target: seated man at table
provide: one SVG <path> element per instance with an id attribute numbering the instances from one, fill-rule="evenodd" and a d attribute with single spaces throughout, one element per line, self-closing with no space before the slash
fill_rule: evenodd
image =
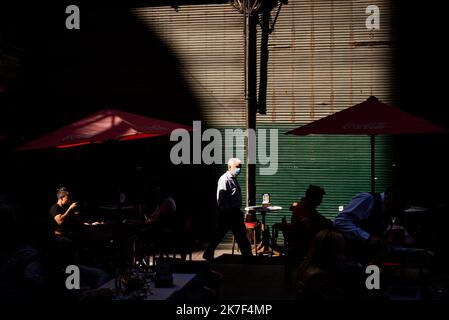
<path id="1" fill-rule="evenodd" d="M 332 221 L 321 215 L 316 209 L 321 203 L 325 194 L 325 190 L 319 186 L 313 185 L 309 185 L 304 197 L 297 203 L 294 203 L 291 207 L 291 212 L 292 210 L 290 233 L 292 246 L 295 246 L 298 254 L 305 255 L 312 240 L 319 231 L 333 227 L 332 226 Z"/>
<path id="2" fill-rule="evenodd" d="M 57 198 L 57 202 L 50 208 L 49 213 L 53 227 L 55 236 L 62 236 L 71 237 L 77 234 L 80 230 L 82 224 L 80 220 L 78 203 L 73 201 L 71 194 L 66 187 L 62 187 L 58 189 L 56 194 Z"/>
<path id="3" fill-rule="evenodd" d="M 335 228 L 343 233 L 347 241 L 347 255 L 364 262 L 374 262 L 383 256 L 386 240 L 387 232 L 390 226 L 391 218 L 401 209 L 401 202 L 397 191 L 389 188 L 385 192 L 379 193 L 373 193 L 363 192 L 354 196 L 349 204 L 338 215 L 335 219 L 334 224 Z"/>

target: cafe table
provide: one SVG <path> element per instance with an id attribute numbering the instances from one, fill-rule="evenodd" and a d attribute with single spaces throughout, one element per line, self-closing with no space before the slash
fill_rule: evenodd
<path id="1" fill-rule="evenodd" d="M 269 227 L 266 223 L 266 214 L 271 213 L 282 210 L 282 207 L 278 206 L 266 205 L 260 206 L 250 206 L 245 208 L 245 211 L 252 212 L 260 213 L 262 218 L 262 240 L 257 249 L 257 253 L 260 254 L 269 253 L 273 254 L 273 249 L 271 248 L 270 241 L 271 235 L 270 237 Z"/>
<path id="2" fill-rule="evenodd" d="M 175 294 L 184 288 L 195 279 L 198 275 L 191 273 L 173 273 L 173 285 L 169 287 L 156 287 L 153 281 L 148 280 L 149 287 L 145 293 L 144 292 L 145 296 L 143 300 L 167 300 Z M 116 292 L 116 280 L 115 278 L 102 285 L 99 289 L 109 289 Z M 126 295 L 116 295 L 115 300 L 128 300 L 137 299 L 136 293 L 131 293 Z"/>

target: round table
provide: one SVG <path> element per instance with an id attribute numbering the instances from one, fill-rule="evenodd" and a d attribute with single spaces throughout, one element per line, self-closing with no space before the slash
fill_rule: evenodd
<path id="1" fill-rule="evenodd" d="M 404 210 L 405 213 L 415 213 L 428 212 L 429 210 L 428 208 L 415 206 L 412 206 Z"/>
<path id="2" fill-rule="evenodd" d="M 257 252 L 263 254 L 267 252 L 273 253 L 273 251 L 270 244 L 270 234 L 268 226 L 266 224 L 265 217 L 267 213 L 282 210 L 282 207 L 278 206 L 250 206 L 245 208 L 245 211 L 249 211 L 260 212 L 260 213 L 262 217 L 262 240 L 260 244 L 257 249 Z"/>

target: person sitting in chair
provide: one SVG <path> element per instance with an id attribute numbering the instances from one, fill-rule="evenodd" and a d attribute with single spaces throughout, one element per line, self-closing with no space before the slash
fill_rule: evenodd
<path id="1" fill-rule="evenodd" d="M 52 220 L 52 224 L 54 227 L 54 232 L 56 236 L 70 236 L 71 233 L 79 231 L 81 224 L 79 214 L 79 208 L 78 203 L 73 201 L 71 194 L 66 187 L 62 187 L 58 189 L 56 194 L 57 198 L 57 202 L 50 208 L 49 213 Z"/>
<path id="2" fill-rule="evenodd" d="M 320 230 L 327 229 L 332 227 L 332 221 L 326 218 L 319 213 L 316 208 L 321 204 L 325 191 L 323 188 L 315 185 L 309 185 L 304 196 L 298 203 L 294 203 L 291 208 L 292 213 L 290 231 L 292 239 L 291 240 L 297 244 L 299 253 L 305 254 L 312 240 Z"/>
<path id="3" fill-rule="evenodd" d="M 170 217 L 177 211 L 176 202 L 167 190 L 168 189 L 160 184 L 155 186 L 155 201 L 156 205 L 153 212 L 144 212 L 145 224 L 157 224 L 164 227 L 170 227 L 173 222 Z"/>
<path id="4" fill-rule="evenodd" d="M 176 212 L 177 208 L 175 201 L 168 191 L 168 188 L 159 183 L 154 185 L 152 191 L 151 199 L 144 204 L 140 206 L 139 210 L 143 219 L 127 219 L 122 222 L 132 226 L 140 226 L 146 229 L 155 227 L 160 228 L 171 228 L 176 221 L 173 220 L 173 214 Z"/>
<path id="5" fill-rule="evenodd" d="M 389 188 L 384 192 L 380 193 L 373 193 L 363 192 L 354 196 L 349 204 L 338 215 L 335 219 L 334 224 L 335 228 L 341 232 L 345 237 L 347 241 L 348 256 L 367 262 L 372 259 L 376 260 L 380 259 L 383 253 L 386 242 L 386 238 L 391 221 L 391 217 L 395 215 L 400 211 L 402 203 L 396 190 Z"/>

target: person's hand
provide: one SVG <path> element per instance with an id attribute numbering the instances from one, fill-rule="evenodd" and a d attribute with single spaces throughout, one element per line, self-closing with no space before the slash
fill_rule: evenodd
<path id="1" fill-rule="evenodd" d="M 78 203 L 76 202 L 73 203 L 69 206 L 69 210 L 72 210 L 77 208 L 78 207 Z"/>
<path id="2" fill-rule="evenodd" d="M 370 238 L 368 240 L 368 245 L 374 246 L 381 245 L 383 243 L 383 239 L 381 237 L 377 236 L 370 236 Z"/>

